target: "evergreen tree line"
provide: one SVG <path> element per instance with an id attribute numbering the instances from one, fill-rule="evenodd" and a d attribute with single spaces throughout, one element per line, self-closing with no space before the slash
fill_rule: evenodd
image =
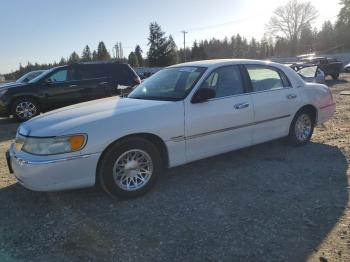
<path id="1" fill-rule="evenodd" d="M 257 39 L 253 38 L 249 40 L 239 34 L 223 40 L 213 38 L 209 40 L 195 41 L 191 47 L 177 50 L 175 43 L 173 43 L 172 50 L 173 59 L 164 61 L 159 58 L 167 53 L 165 51 L 169 45 L 160 26 L 156 23 L 152 23 L 150 27 L 150 35 L 149 40 L 150 50 L 147 55 L 150 66 L 159 66 L 170 65 L 176 61 L 182 62 L 209 59 L 234 58 L 264 59 L 272 57 L 291 56 L 299 54 L 314 53 L 328 53 L 335 52 L 350 51 L 350 0 L 340 0 L 341 9 L 336 22 L 325 21 L 321 29 L 312 28 L 311 22 L 316 19 L 317 11 L 309 2 L 304 3 L 297 0 L 291 0 L 286 5 L 276 9 L 275 13 L 281 11 L 285 11 L 290 15 L 289 19 L 297 19 L 298 16 L 300 21 L 287 21 L 287 23 L 292 24 L 300 23 L 301 27 L 295 33 L 292 39 L 278 35 L 269 34 L 268 29 L 262 40 L 258 41 Z M 309 14 L 310 18 L 310 22 L 302 23 L 299 13 L 309 11 L 315 14 Z M 278 23 L 276 27 L 282 27 Z M 337 3 L 328 3 L 332 5 Z"/>
<path id="2" fill-rule="evenodd" d="M 112 59 L 110 54 L 107 49 L 103 41 L 101 41 L 98 45 L 97 49 L 92 51 L 87 44 L 80 55 L 75 51 L 67 58 L 62 57 L 59 62 L 50 63 L 46 64 L 39 64 L 37 63 L 33 64 L 29 62 L 26 66 L 20 65 L 18 70 L 9 74 L 5 75 L 5 79 L 17 79 L 21 76 L 29 72 L 37 70 L 43 70 L 59 66 L 81 62 L 103 61 L 107 61 Z"/>

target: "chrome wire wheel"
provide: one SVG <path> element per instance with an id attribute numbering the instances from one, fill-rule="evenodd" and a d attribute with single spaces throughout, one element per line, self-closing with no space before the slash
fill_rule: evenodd
<path id="1" fill-rule="evenodd" d="M 126 152 L 121 155 L 117 160 L 114 165 L 113 170 L 113 177 L 115 182 L 120 189 L 127 191 L 135 191 L 140 189 L 146 185 L 150 179 L 153 173 L 153 162 L 150 156 L 143 150 L 134 149 Z"/>
<path id="2" fill-rule="evenodd" d="M 23 119 L 29 119 L 36 115 L 37 111 L 37 109 L 35 105 L 32 102 L 28 101 L 24 101 L 22 102 L 21 102 L 17 105 L 15 110 L 17 116 Z"/>
<path id="3" fill-rule="evenodd" d="M 307 114 L 301 114 L 298 118 L 295 124 L 295 134 L 297 139 L 301 142 L 308 140 L 312 132 L 312 121 L 309 115 Z"/>

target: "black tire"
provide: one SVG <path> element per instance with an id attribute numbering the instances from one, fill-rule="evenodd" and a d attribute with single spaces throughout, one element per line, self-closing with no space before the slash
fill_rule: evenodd
<path id="1" fill-rule="evenodd" d="M 37 101 L 34 99 L 30 97 L 22 97 L 17 99 L 12 103 L 11 110 L 12 115 L 16 118 L 18 122 L 23 122 L 27 121 L 32 118 L 40 114 L 40 107 Z M 20 114 L 18 110 L 22 103 L 22 105 L 26 104 L 30 106 L 27 107 L 30 108 L 30 112 L 28 112 Z"/>
<path id="2" fill-rule="evenodd" d="M 110 195 L 114 197 L 122 198 L 126 199 L 139 197 L 149 191 L 155 184 L 157 180 L 162 169 L 162 160 L 160 152 L 154 144 L 148 140 L 143 138 L 133 137 L 131 138 L 127 138 L 115 143 L 111 146 L 107 150 L 103 155 L 99 163 L 97 174 L 97 181 L 103 190 Z M 148 181 L 140 188 L 132 191 L 123 189 L 120 185 L 119 186 L 114 178 L 114 171 L 115 165 L 120 157 L 127 152 L 132 150 L 139 150 L 147 153 L 150 158 L 152 162 L 153 171 Z"/>
<path id="3" fill-rule="evenodd" d="M 301 146 L 306 144 L 309 143 L 313 134 L 314 129 L 315 125 L 315 117 L 313 113 L 309 110 L 307 109 L 303 109 L 298 112 L 297 113 L 294 118 L 290 127 L 290 129 L 288 137 L 288 142 L 293 146 Z M 310 120 L 310 122 L 311 126 L 309 135 L 303 139 L 298 138 L 296 130 L 296 126 L 299 119 L 299 118 L 303 116 L 303 115 L 307 116 Z"/>
<path id="4" fill-rule="evenodd" d="M 338 80 L 340 75 L 339 73 L 336 73 L 332 74 L 333 81 L 334 80 Z"/>

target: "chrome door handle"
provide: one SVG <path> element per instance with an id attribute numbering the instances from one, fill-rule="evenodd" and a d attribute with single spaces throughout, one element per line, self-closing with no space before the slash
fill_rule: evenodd
<path id="1" fill-rule="evenodd" d="M 288 96 L 287 94 L 287 99 L 291 99 L 289 100 L 297 98 L 297 95 L 295 94 L 289 94 Z"/>
<path id="2" fill-rule="evenodd" d="M 238 103 L 240 104 L 236 104 L 234 107 L 234 108 L 239 110 L 240 109 L 248 108 L 249 107 L 249 103 Z"/>
<path id="3" fill-rule="evenodd" d="M 109 83 L 107 82 L 100 82 L 99 85 L 107 85 Z"/>
<path id="4" fill-rule="evenodd" d="M 77 85 L 70 85 L 69 88 L 73 88 L 77 87 Z"/>

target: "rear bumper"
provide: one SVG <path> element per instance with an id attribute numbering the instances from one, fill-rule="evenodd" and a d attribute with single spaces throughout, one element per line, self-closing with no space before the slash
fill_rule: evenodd
<path id="1" fill-rule="evenodd" d="M 322 124 L 330 119 L 334 114 L 336 110 L 336 104 L 334 103 L 329 105 L 321 107 L 319 110 L 317 123 L 318 125 Z"/>

